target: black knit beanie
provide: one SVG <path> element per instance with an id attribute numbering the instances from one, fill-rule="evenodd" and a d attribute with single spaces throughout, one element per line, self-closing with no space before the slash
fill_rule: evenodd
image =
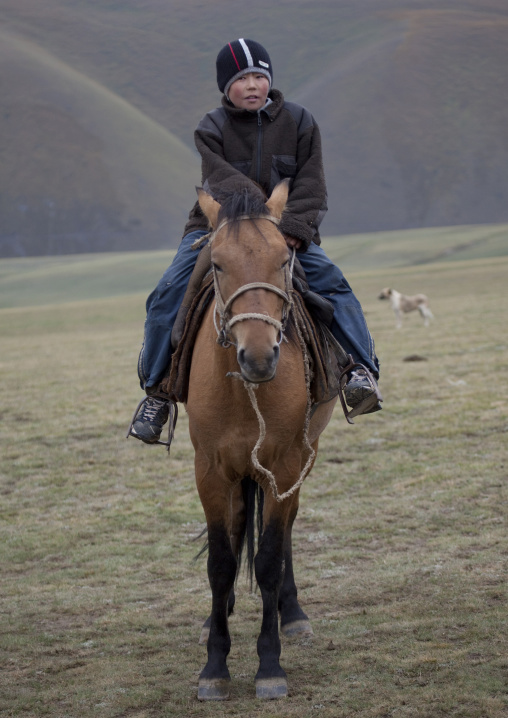
<path id="1" fill-rule="evenodd" d="M 257 42 L 247 39 L 240 38 L 227 44 L 219 53 L 216 60 L 217 78 L 218 87 L 220 91 L 227 95 L 229 88 L 234 81 L 243 75 L 247 73 L 253 72 L 265 75 L 268 79 L 271 87 L 273 78 L 270 58 L 266 50 Z"/>

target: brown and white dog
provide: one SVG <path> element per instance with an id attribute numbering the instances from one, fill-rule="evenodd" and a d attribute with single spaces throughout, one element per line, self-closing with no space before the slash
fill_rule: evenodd
<path id="1" fill-rule="evenodd" d="M 402 315 L 417 309 L 420 313 L 424 321 L 424 326 L 428 326 L 429 320 L 434 317 L 428 305 L 428 299 L 426 295 L 420 294 L 409 296 L 402 294 L 396 290 L 391 288 L 384 288 L 379 295 L 378 300 L 389 299 L 396 318 L 396 324 L 397 328 L 401 328 L 402 324 Z"/>

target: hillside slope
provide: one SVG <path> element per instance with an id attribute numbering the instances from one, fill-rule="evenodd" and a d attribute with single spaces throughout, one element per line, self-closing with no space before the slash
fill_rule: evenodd
<path id="1" fill-rule="evenodd" d="M 320 78 L 304 88 L 296 97 L 313 108 L 318 107 L 324 94 L 331 97 L 326 111 L 319 114 L 324 139 L 326 170 L 335 201 L 331 202 L 326 227 L 338 227 L 340 232 L 375 231 L 385 229 L 481 223 L 508 220 L 508 125 L 505 120 L 508 103 L 508 42 L 508 18 L 481 12 L 438 10 L 407 10 L 393 14 L 395 23 L 367 45 L 357 43 Z"/>
<path id="2" fill-rule="evenodd" d="M 172 134 L 110 91 L 31 44 L 0 33 L 0 82 L 3 88 L 0 127 L 2 137 L 0 175 L 1 252 L 4 256 L 30 254 L 57 254 L 80 251 L 120 250 L 164 247 L 173 234 L 180 235 L 199 181 L 199 163 L 194 153 Z"/>
<path id="3" fill-rule="evenodd" d="M 2 0 L 0 7 L 0 79 L 2 86 L 0 138 L 0 254 L 36 254 L 103 249 L 131 249 L 139 244 L 156 248 L 167 240 L 176 247 L 200 174 L 191 136 L 202 114 L 220 102 L 213 75 L 216 52 L 229 38 L 252 36 L 268 46 L 274 65 L 275 86 L 311 109 L 322 129 L 330 209 L 322 227 L 324 235 L 434 226 L 508 222 L 508 124 L 505 119 L 508 102 L 508 7 L 504 0 L 333 0 L 262 0 L 239 9 L 235 0 L 216 0 L 213 4 L 192 0 L 126 0 L 120 4 L 99 0 L 11 0 Z M 121 130 L 124 115 L 130 129 Z"/>

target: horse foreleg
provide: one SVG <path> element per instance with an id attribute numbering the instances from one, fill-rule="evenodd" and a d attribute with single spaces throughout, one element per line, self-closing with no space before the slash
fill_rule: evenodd
<path id="1" fill-rule="evenodd" d="M 211 622 L 211 613 L 203 624 L 200 634 L 198 642 L 199 645 L 207 645 L 208 638 L 209 638 Z M 233 612 L 236 599 L 235 595 L 234 588 L 232 588 L 229 595 L 228 599 L 228 603 L 227 614 L 229 618 Z"/>
<path id="2" fill-rule="evenodd" d="M 263 604 L 263 616 L 261 630 L 257 644 L 258 655 L 260 660 L 259 669 L 255 677 L 257 697 L 270 699 L 283 697 L 287 696 L 287 685 L 286 674 L 279 663 L 281 647 L 278 626 L 278 604 L 279 592 L 283 581 L 284 561 L 284 527 L 281 522 L 272 520 L 264 529 L 258 552 L 255 558 L 255 574 L 261 593 Z"/>
<path id="3" fill-rule="evenodd" d="M 237 562 L 231 542 L 232 518 L 232 486 L 228 478 L 216 463 L 210 460 L 206 453 L 200 450 L 197 439 L 191 431 L 191 436 L 196 450 L 195 459 L 196 484 L 207 522 L 208 551 L 207 565 L 209 582 L 212 594 L 212 607 L 209 619 L 209 633 L 207 643 L 208 660 L 199 677 L 198 686 L 198 700 L 224 700 L 229 698 L 230 676 L 226 660 L 230 650 L 231 642 L 228 625 L 228 607 L 234 599 L 232 592 L 237 569 Z"/>
<path id="4" fill-rule="evenodd" d="M 242 482 L 235 485 L 232 490 L 231 495 L 231 517 L 230 540 L 233 553 L 237 561 L 237 567 L 239 563 L 246 530 L 246 509 L 244 497 L 242 489 Z M 206 645 L 209 637 L 211 621 L 211 614 L 203 624 L 199 639 L 199 645 Z M 234 585 L 229 592 L 227 613 L 228 617 L 233 613 L 236 598 L 235 598 Z"/>
<path id="5" fill-rule="evenodd" d="M 226 661 L 230 650 L 231 642 L 228 626 L 228 603 L 236 573 L 236 560 L 231 547 L 228 525 L 209 525 L 208 532 L 209 553 L 208 560 L 208 574 L 212 595 L 212 610 L 210 618 L 210 629 L 207 644 L 208 661 L 200 675 L 198 685 L 198 700 L 224 700 L 229 698 L 229 690 L 230 676 Z"/>
<path id="6" fill-rule="evenodd" d="M 302 609 L 298 601 L 297 594 L 297 589 L 294 576 L 292 553 L 292 527 L 298 511 L 298 494 L 294 496 L 289 519 L 284 538 L 284 573 L 283 582 L 279 594 L 279 600 L 278 605 L 281 621 L 281 630 L 283 634 L 287 636 L 300 635 L 314 635 L 308 617 Z"/>

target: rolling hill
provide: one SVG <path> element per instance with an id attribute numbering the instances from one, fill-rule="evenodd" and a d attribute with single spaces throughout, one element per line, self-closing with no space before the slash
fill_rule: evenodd
<path id="1" fill-rule="evenodd" d="M 2 83 L 6 89 L 2 97 L 4 138 L 16 138 L 4 146 L 2 154 L 1 233 L 3 254 L 64 254 L 68 252 L 137 249 L 163 245 L 166 227 L 182 226 L 185 219 L 185 202 L 192 192 L 199 165 L 195 156 L 179 139 L 118 96 L 27 42 L 0 35 L 0 68 L 9 68 L 10 83 Z"/>
<path id="2" fill-rule="evenodd" d="M 323 235 L 333 235 L 452 225 L 507 223 L 508 219 L 508 80 L 505 69 L 508 63 L 508 7 L 503 0 L 284 0 L 275 4 L 264 0 L 240 8 L 234 0 L 203 3 L 199 0 L 126 0 L 120 4 L 103 0 L 44 0 L 1 0 L 0 13 L 0 256 L 38 255 L 108 250 L 115 251 L 176 246 L 200 180 L 198 159 L 193 148 L 193 130 L 203 113 L 220 102 L 214 79 L 214 62 L 218 49 L 231 37 L 255 37 L 269 49 L 274 65 L 274 83 L 289 98 L 310 107 L 322 129 L 330 210 L 323 224 Z"/>

